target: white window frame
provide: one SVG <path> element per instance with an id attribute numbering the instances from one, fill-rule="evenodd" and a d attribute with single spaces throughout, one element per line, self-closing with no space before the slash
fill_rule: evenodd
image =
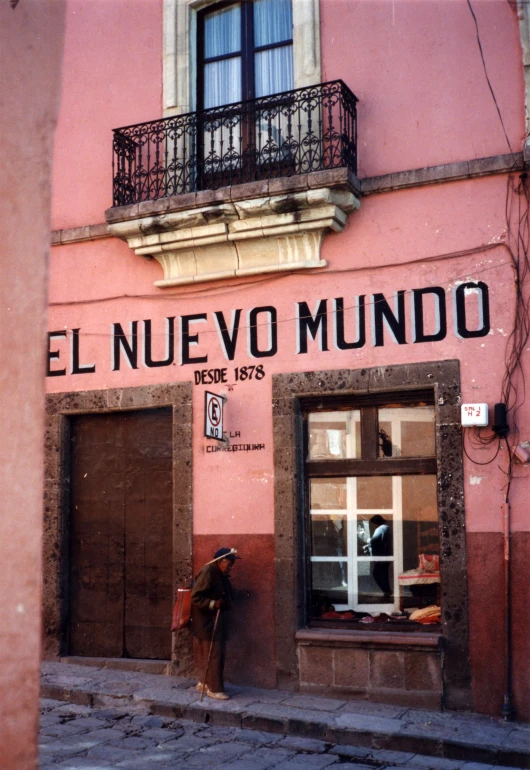
<path id="1" fill-rule="evenodd" d="M 381 612 L 389 613 L 400 610 L 400 591 L 398 575 L 403 572 L 403 549 L 402 476 L 389 476 L 392 480 L 392 508 L 384 509 L 362 509 L 357 507 L 357 476 L 347 476 L 346 481 L 346 509 L 310 509 L 310 519 L 326 518 L 332 515 L 342 516 L 346 520 L 348 549 L 347 556 L 310 556 L 310 562 L 333 563 L 347 562 L 347 580 L 348 604 L 335 604 L 335 610 L 340 611 L 351 609 L 358 612 L 367 612 L 375 615 Z M 358 516 L 372 516 L 377 514 L 391 516 L 393 537 L 393 554 L 389 556 L 374 556 L 370 553 L 365 556 L 358 556 L 356 548 Z M 359 603 L 358 585 L 359 563 L 370 563 L 376 561 L 385 561 L 393 564 L 393 603 Z M 346 458 L 356 458 L 356 431 L 351 425 L 360 422 L 360 413 L 353 406 L 351 411 L 343 413 L 331 411 L 312 412 L 315 427 L 321 421 L 327 423 L 343 423 L 346 415 L 347 424 L 346 433 Z M 417 408 L 400 407 L 395 413 L 394 418 L 384 420 L 391 423 L 392 443 L 399 451 L 397 456 L 401 456 L 401 423 L 408 418 L 420 422 L 430 422 L 432 418 L 427 411 L 423 412 Z"/>
<path id="2" fill-rule="evenodd" d="M 197 12 L 220 1 L 218 0 L 164 0 L 163 11 L 163 109 L 165 117 L 192 112 L 197 109 L 196 98 L 196 56 Z M 319 0 L 293 0 L 293 44 L 294 88 L 301 88 L 321 83 L 320 28 Z"/>

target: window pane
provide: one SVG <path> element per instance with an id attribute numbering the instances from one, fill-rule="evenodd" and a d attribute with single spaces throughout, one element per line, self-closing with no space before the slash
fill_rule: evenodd
<path id="1" fill-rule="evenodd" d="M 359 477 L 357 480 L 357 507 L 364 510 L 393 509 L 392 477 L 388 476 L 382 476 L 380 477 Z"/>
<path id="2" fill-rule="evenodd" d="M 291 0 L 255 0 L 253 5 L 254 7 L 254 46 L 258 47 L 292 39 L 292 15 Z"/>
<path id="3" fill-rule="evenodd" d="M 394 602 L 393 586 L 394 580 L 394 575 L 393 562 L 389 561 L 365 561 L 358 564 L 358 601 L 359 605 L 386 604 L 390 604 Z"/>
<path id="4" fill-rule="evenodd" d="M 402 482 L 403 571 L 399 574 L 398 579 L 402 603 L 405 610 L 439 604 L 440 573 L 439 568 L 439 533 L 437 507 L 437 484 L 435 475 L 415 476 L 403 476 Z"/>
<path id="5" fill-rule="evenodd" d="M 344 605 L 348 603 L 347 578 L 347 565 L 346 561 L 338 562 L 318 562 L 311 563 L 312 573 L 313 614 L 317 616 L 339 605 Z"/>
<path id="6" fill-rule="evenodd" d="M 294 86 L 293 61 L 293 56 L 292 45 L 271 49 L 257 53 L 255 57 L 255 93 L 256 97 L 260 97 L 292 90 Z"/>
<path id="7" fill-rule="evenodd" d="M 311 479 L 310 486 L 310 506 L 312 510 L 345 510 L 347 507 L 347 480 L 339 478 L 327 478 L 325 479 Z"/>
<path id="8" fill-rule="evenodd" d="M 434 406 L 428 406 L 414 407 L 407 406 L 403 407 L 382 408 L 378 410 L 379 418 L 379 457 L 396 457 L 403 456 L 414 457 L 435 455 L 435 437 Z"/>
<path id="9" fill-rule="evenodd" d="M 223 60 L 205 65 L 204 90 L 204 108 L 208 109 L 240 101 L 241 99 L 241 60 L 239 56 L 234 58 Z"/>
<path id="10" fill-rule="evenodd" d="M 373 556 L 378 557 L 393 556 L 393 527 L 394 525 L 392 517 L 377 514 L 371 517 L 365 516 L 358 516 L 357 523 L 357 555 L 367 557 Z"/>
<path id="11" fill-rule="evenodd" d="M 345 516 L 335 515 L 328 516 L 319 514 L 312 514 L 311 519 L 312 556 L 347 556 L 347 522 Z"/>
<path id="12" fill-rule="evenodd" d="M 352 458 L 361 457 L 360 410 L 351 410 L 349 411 L 321 412 L 309 414 L 308 422 L 309 428 L 309 459 L 329 459 Z"/>
<path id="13" fill-rule="evenodd" d="M 205 17 L 204 28 L 205 39 L 204 46 L 204 54 L 205 58 L 218 56 L 241 51 L 241 9 L 239 3 L 224 9 L 212 12 Z"/>
<path id="14" fill-rule="evenodd" d="M 414 609 L 440 604 L 439 534 L 437 506 L 437 482 L 435 474 L 417 475 L 400 476 L 323 478 L 310 479 L 310 519 L 311 565 L 318 593 L 312 607 L 333 607 L 339 612 L 400 613 L 410 614 Z"/>

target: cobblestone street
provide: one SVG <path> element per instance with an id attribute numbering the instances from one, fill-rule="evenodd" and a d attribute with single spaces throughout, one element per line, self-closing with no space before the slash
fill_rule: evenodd
<path id="1" fill-rule="evenodd" d="M 301 770 L 305 768 L 321 769 L 335 764 L 341 770 L 360 770 L 392 768 L 407 768 L 421 770 L 489 770 L 492 765 L 452 760 L 410 753 L 334 745 L 321 741 L 230 727 L 223 727 L 136 713 L 132 709 L 124 710 L 74 705 L 44 698 L 41 703 L 40 748 L 40 770 L 107 770 L 118 768 L 129 770 L 174 770 L 179 768 L 212 769 L 226 766 L 233 770 Z"/>

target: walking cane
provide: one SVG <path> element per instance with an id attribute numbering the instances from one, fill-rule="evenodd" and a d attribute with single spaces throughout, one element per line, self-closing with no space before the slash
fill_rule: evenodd
<path id="1" fill-rule="evenodd" d="M 216 613 L 212 637 L 209 649 L 208 657 L 206 667 L 204 674 L 202 688 L 200 698 L 200 702 L 202 702 L 206 686 L 206 679 L 210 663 L 212 652 L 213 645 L 215 637 L 216 630 L 220 614 L 220 609 L 218 609 Z"/>

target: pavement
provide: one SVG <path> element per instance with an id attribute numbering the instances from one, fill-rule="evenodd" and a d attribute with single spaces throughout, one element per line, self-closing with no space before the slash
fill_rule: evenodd
<path id="1" fill-rule="evenodd" d="M 442 712 L 271 690 L 226 685 L 229 701 L 218 701 L 205 697 L 201 703 L 193 680 L 144 672 L 149 665 L 137 666 L 143 670 L 123 670 L 124 662 L 92 659 L 81 665 L 70 657 L 69 662 L 45 662 L 42 666 L 41 694 L 43 698 L 41 768 L 95 768 L 120 767 L 164 770 L 168 767 L 217 767 L 228 761 L 232 770 L 301 769 L 300 761 L 307 767 L 324 767 L 335 763 L 343 770 L 351 767 L 430 768 L 434 770 L 479 770 L 496 766 L 530 768 L 530 725 L 460 712 Z M 70 731 L 66 752 L 61 746 Z M 123 750 L 134 753 L 126 760 Z M 180 735 L 161 740 L 172 732 Z M 97 722 L 108 720 L 104 728 Z M 162 670 L 153 665 L 151 671 Z M 96 732 L 95 738 L 86 738 Z"/>

